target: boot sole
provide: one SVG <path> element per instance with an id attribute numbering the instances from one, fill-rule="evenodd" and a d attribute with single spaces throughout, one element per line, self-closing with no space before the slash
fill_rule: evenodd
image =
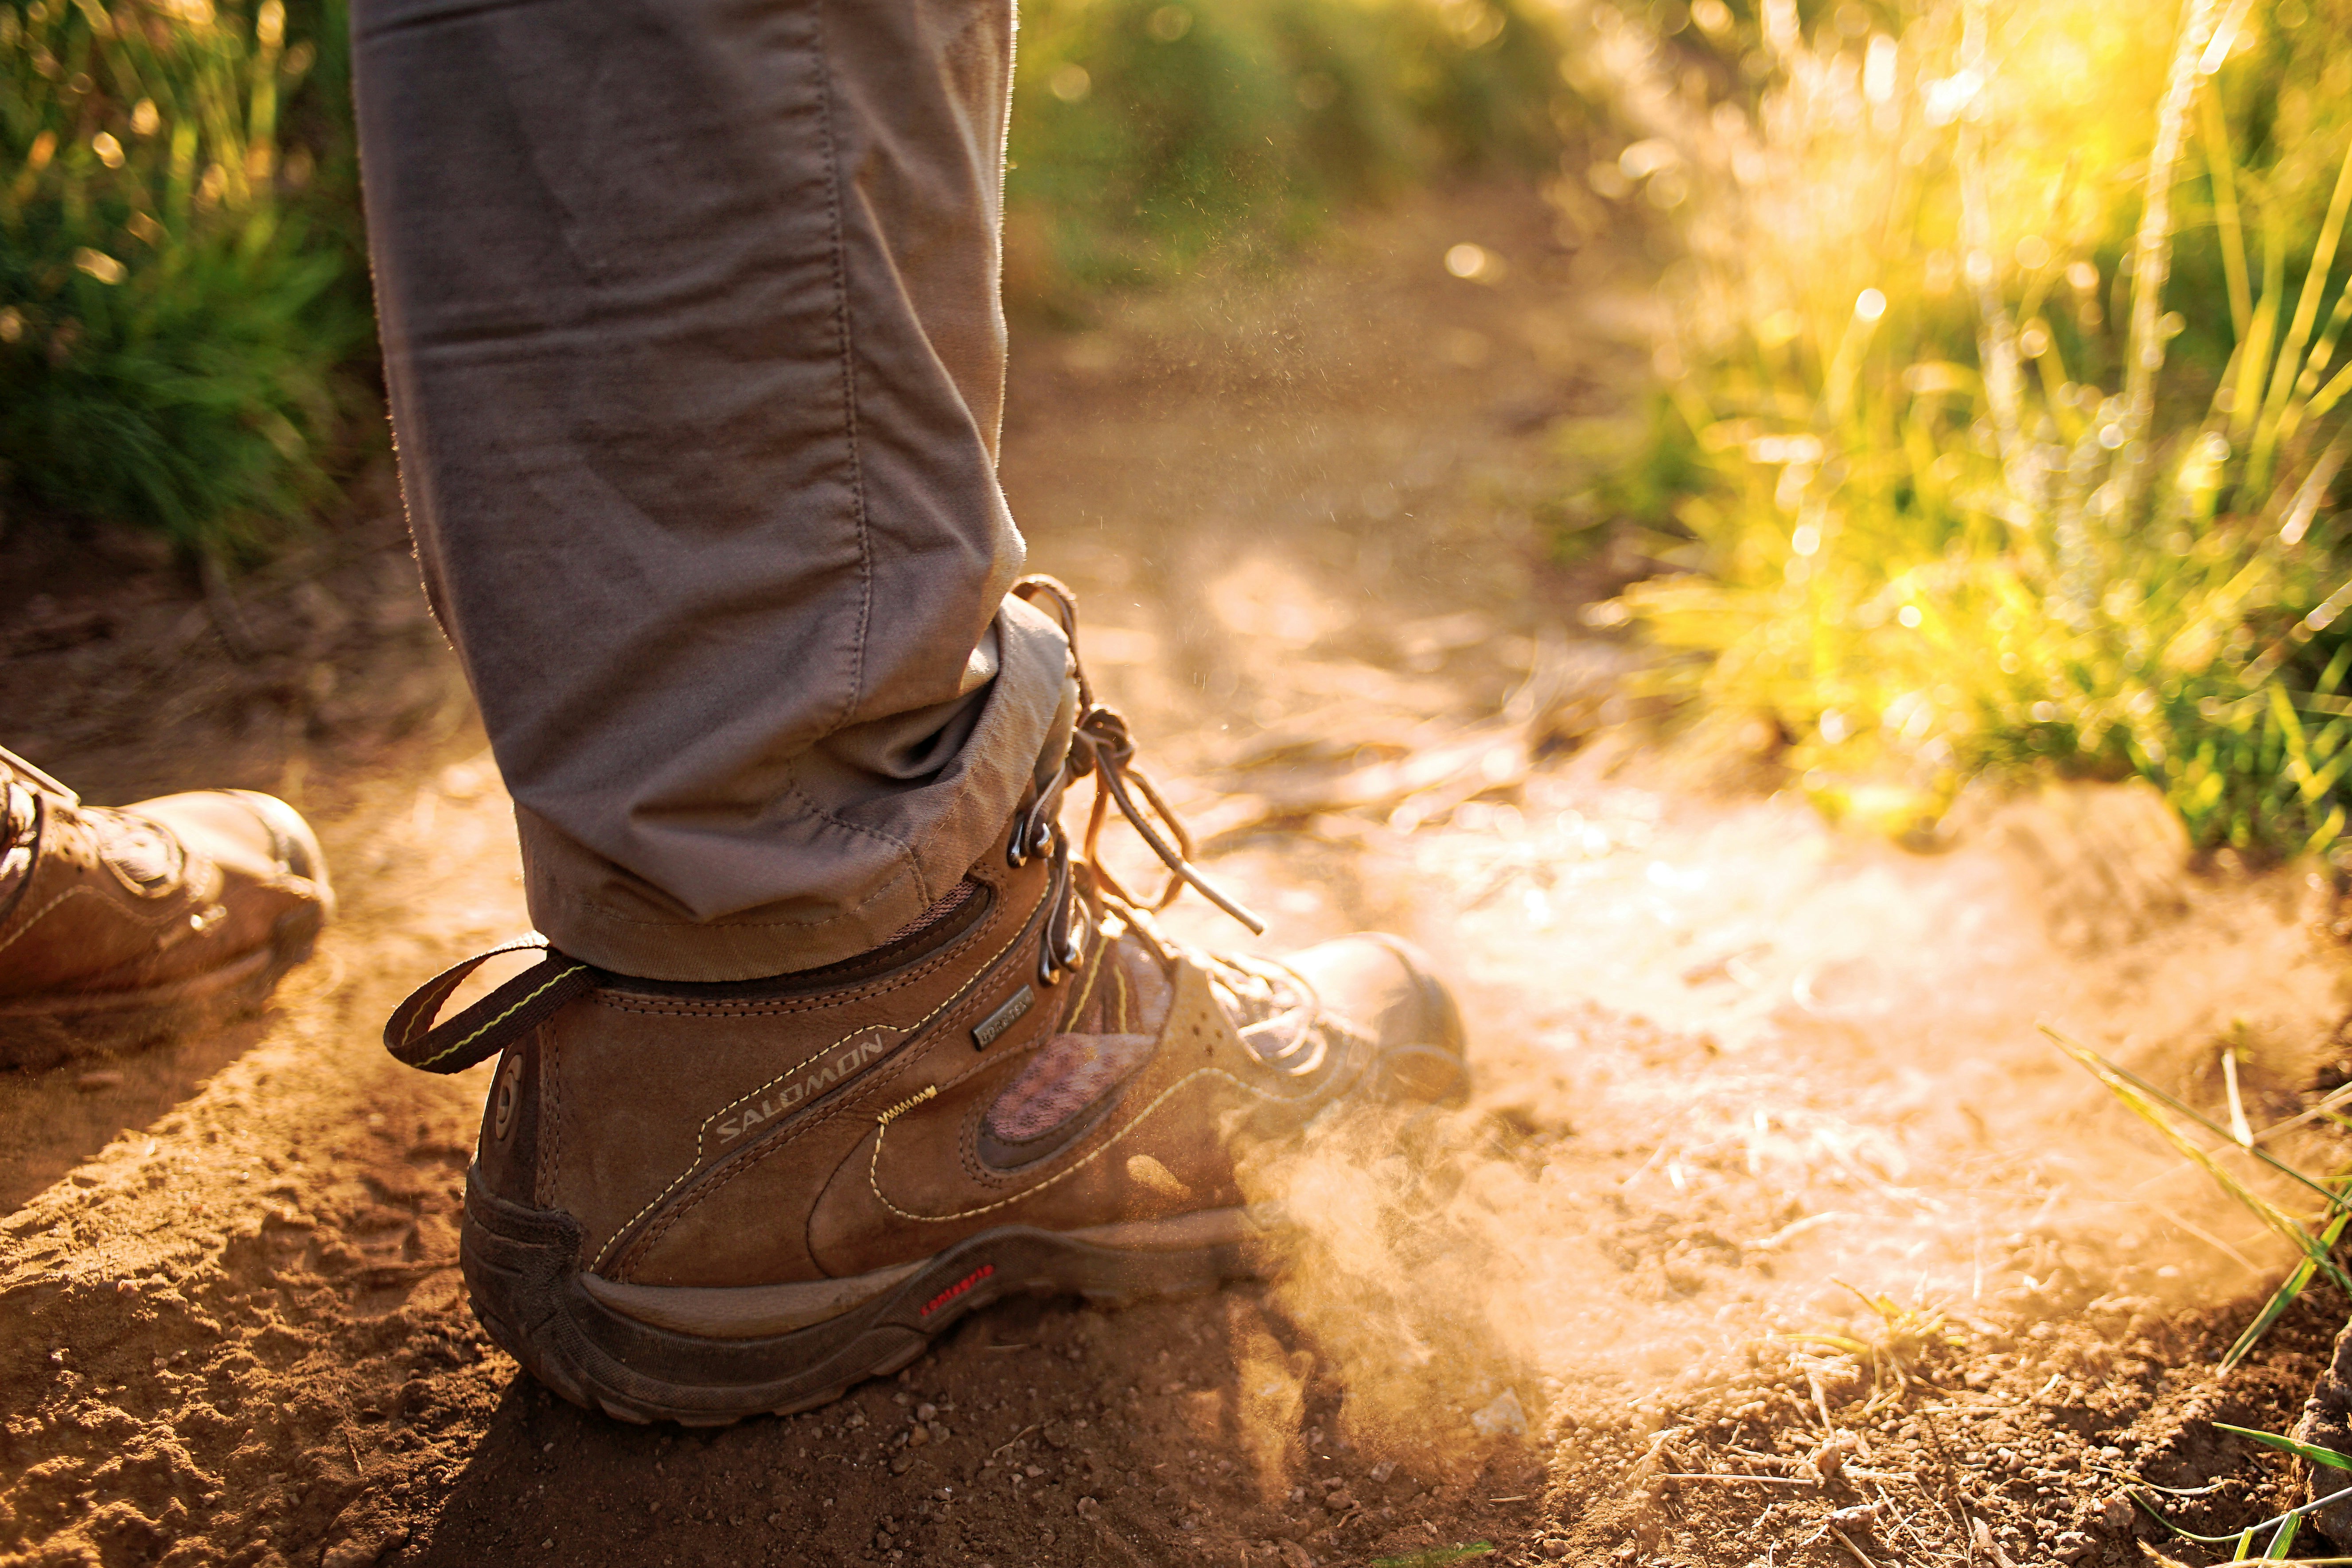
<path id="1" fill-rule="evenodd" d="M 115 1055 L 141 1047 L 171 1035 L 204 1032 L 258 1011 L 285 974 L 310 958 L 325 921 L 324 911 L 313 906 L 281 918 L 269 943 L 213 971 L 165 985 L 117 993 L 75 994 L 0 1002 L 0 1068 L 39 1069 L 79 1058 Z"/>
<path id="2" fill-rule="evenodd" d="M 781 1333 L 690 1334 L 621 1310 L 584 1281 L 578 1263 L 583 1232 L 568 1215 L 524 1207 L 490 1193 L 469 1169 L 459 1260 L 475 1311 L 489 1335 L 538 1380 L 574 1404 L 628 1422 L 715 1426 L 762 1414 L 789 1415 L 831 1403 L 862 1380 L 894 1373 L 972 1310 L 1017 1293 L 1078 1296 L 1111 1307 L 1144 1299 L 1205 1294 L 1232 1279 L 1266 1277 L 1274 1261 L 1271 1234 L 1240 1210 L 1225 1211 L 1239 1239 L 1164 1247 L 1105 1245 L 1101 1240 L 1024 1226 L 1005 1226 L 978 1234 L 914 1266 L 866 1278 L 885 1281 L 870 1298 L 829 1318 Z M 678 1321 L 693 1318 L 710 1296 L 761 1293 L 625 1287 L 636 1301 L 674 1296 L 677 1310 L 654 1313 Z M 1183 1239 L 1202 1230 L 1198 1214 L 1171 1222 L 1099 1227 L 1126 1240 Z"/>

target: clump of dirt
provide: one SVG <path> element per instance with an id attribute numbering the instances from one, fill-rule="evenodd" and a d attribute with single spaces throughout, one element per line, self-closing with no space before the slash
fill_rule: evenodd
<path id="1" fill-rule="evenodd" d="M 2325 892 L 2300 876 L 2202 878 L 2143 796 L 2085 787 L 1973 805 L 1935 858 L 1836 834 L 1795 799 L 1698 791 L 1645 750 L 1618 647 L 1570 635 L 1573 601 L 1527 509 L 1565 483 L 1549 426 L 1613 411 L 1636 362 L 1622 306 L 1640 271 L 1605 246 L 1567 247 L 1526 194 L 1476 191 L 1390 214 L 1293 277 L 1136 301 L 1076 336 L 1019 344 L 1005 468 L 1037 564 L 1076 581 L 1087 604 L 1089 660 L 1219 857 L 1291 945 L 1363 925 L 1416 936 L 1460 979 L 1481 1077 L 1469 1107 L 1408 1124 L 1338 1124 L 1256 1177 L 1307 1226 L 1286 1272 L 1266 1283 L 1116 1312 L 1021 1300 L 983 1308 L 914 1366 L 823 1410 L 707 1433 L 625 1426 L 552 1400 L 484 1339 L 461 1298 L 455 1240 L 485 1072 L 434 1079 L 391 1065 L 375 1029 L 412 982 L 525 924 L 508 805 L 417 594 L 383 475 L 354 493 L 353 512 L 258 579 L 205 581 L 112 540 L 102 561 L 57 533 L 21 529 L 0 563 L 2 738 L 105 801 L 206 783 L 278 789 L 320 820 L 345 912 L 268 1016 L 211 1038 L 1 1082 L 0 1563 L 1115 1563 L 1353 1564 L 2138 1562 L 2162 1531 L 2121 1496 L 2135 1485 L 2187 1529 L 2222 1534 L 2299 1496 L 2291 1460 L 2214 1427 L 2287 1428 L 2348 1305 L 2315 1289 L 2228 1375 L 2212 1367 L 2282 1267 L 2278 1247 L 2230 1210 L 2033 1032 L 2042 1016 L 2202 1104 L 2217 1104 L 2229 1050 L 2243 1110 L 2264 1126 L 2311 1105 L 2340 1047 L 2345 979 Z M 1465 239 L 1511 258 L 1493 287 L 1450 278 L 1442 256 Z M 2340 1160 L 2325 1123 L 2278 1135 L 2289 1154 Z M 1193 910 L 1179 933 L 1222 944 L 1233 935 Z"/>

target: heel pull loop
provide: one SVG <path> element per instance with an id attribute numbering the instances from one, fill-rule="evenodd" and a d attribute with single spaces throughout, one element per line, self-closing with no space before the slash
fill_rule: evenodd
<path id="1" fill-rule="evenodd" d="M 1076 596 L 1073 591 L 1056 578 L 1045 574 L 1030 574 L 1015 581 L 1009 593 L 1035 607 L 1042 607 L 1054 616 L 1069 646 L 1072 669 L 1079 688 L 1079 710 L 1082 714 L 1096 706 L 1093 691 L 1078 651 Z"/>
<path id="2" fill-rule="evenodd" d="M 594 973 L 588 966 L 552 950 L 544 937 L 534 932 L 469 958 L 427 981 L 397 1007 L 387 1021 L 383 1037 L 389 1054 L 405 1065 L 441 1074 L 457 1073 L 485 1060 L 593 986 Z M 446 1022 L 433 1023 L 442 1005 L 474 972 L 492 957 L 534 950 L 545 953 L 541 963 L 505 982 Z"/>

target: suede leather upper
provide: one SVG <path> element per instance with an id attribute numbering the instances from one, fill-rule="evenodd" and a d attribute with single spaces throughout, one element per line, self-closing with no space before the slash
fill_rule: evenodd
<path id="1" fill-rule="evenodd" d="M 112 997 L 195 992 L 269 950 L 283 921 L 323 921 L 332 902 L 317 842 L 297 814 L 274 798 L 242 791 L 199 791 L 168 795 L 117 810 L 92 807 L 14 782 L 0 763 L 0 787 L 35 795 L 38 805 L 29 871 L 0 907 L 0 1001 L 100 1002 Z"/>
<path id="2" fill-rule="evenodd" d="M 1170 960 L 1171 1002 L 1154 1049 L 1128 1079 L 1022 1151 L 1027 1163 L 1001 1169 L 982 1155 L 982 1118 L 1038 1048 L 1066 1025 L 1108 936 L 1085 926 L 1086 962 L 1055 985 L 1040 982 L 1037 942 L 1052 889 L 1045 860 L 1008 866 L 1003 840 L 973 870 L 987 906 L 942 942 L 886 972 L 822 988 L 703 995 L 612 980 L 575 1000 L 508 1050 L 528 1104 L 485 1111 L 481 1173 L 504 1197 L 569 1215 L 583 1230 L 579 1266 L 607 1279 L 638 1285 L 713 1287 L 782 1284 L 856 1275 L 929 1256 L 972 1234 L 1003 1225 L 1066 1229 L 1241 1205 L 1235 1157 L 1254 1143 L 1279 1138 L 1333 1100 L 1367 1084 L 1420 1094 L 1428 1085 L 1373 1069 L 1416 1046 L 1458 1065 L 1461 1036 L 1450 1005 L 1401 949 L 1374 938 L 1346 939 L 1301 958 L 1338 984 L 1328 1000 L 1371 1027 L 1334 1026 L 1312 1072 L 1284 1071 L 1246 1046 L 1206 972 L 1183 956 Z"/>

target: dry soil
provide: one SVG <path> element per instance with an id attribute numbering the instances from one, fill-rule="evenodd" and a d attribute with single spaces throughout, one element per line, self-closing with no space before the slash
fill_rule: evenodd
<path id="1" fill-rule="evenodd" d="M 2343 1078 L 2344 974 L 2330 891 L 2302 870 L 2198 868 L 2155 803 L 2126 788 L 1966 799 L 1932 855 L 1828 826 L 1778 777 L 1766 732 L 1741 756 L 1662 749 L 1623 678 L 1634 656 L 1583 629 L 1579 605 L 1639 565 L 1630 540 L 1563 563 L 1537 521 L 1636 416 L 1645 262 L 1567 234 L 1525 193 L 1483 189 L 1357 222 L 1281 277 L 1212 278 L 1018 339 L 1004 471 L 1034 560 L 1079 588 L 1089 659 L 1229 874 L 1278 918 L 1275 944 L 1380 925 L 1423 940 L 1460 981 L 1480 1083 L 1471 1106 L 1419 1131 L 1419 1157 L 1334 1136 L 1300 1152 L 1285 1195 L 1314 1236 L 1272 1282 L 1113 1312 L 1016 1299 L 978 1311 L 930 1355 L 824 1410 L 709 1433 L 626 1426 L 551 1400 L 475 1328 L 455 1268 L 458 1194 L 484 1080 L 404 1073 L 376 1045 L 380 1018 L 415 980 L 525 924 L 507 808 L 463 688 L 417 595 L 388 475 L 372 470 L 314 540 L 262 573 L 205 582 L 122 534 L 72 537 L 26 521 L 0 546 L 0 738 L 105 802 L 210 783 L 277 789 L 320 820 L 344 900 L 340 921 L 266 1015 L 215 1036 L 0 1080 L 0 1563 L 1203 1563 L 2114 1564 L 2195 1554 L 2119 1499 L 2130 1479 L 2207 1534 L 2246 1524 L 2289 1497 L 2286 1463 L 2212 1423 L 2284 1430 L 2312 1383 L 2346 1303 L 2315 1292 L 2232 1373 L 2214 1363 L 2284 1268 L 2280 1249 L 2035 1031 L 2049 1021 L 2205 1105 L 2222 1104 L 2225 1050 L 2255 1126 L 2284 1120 Z M 2279 1143 L 2319 1169 L 2341 1160 L 2326 1123 Z M 1466 240 L 1495 258 L 1475 281 L 1442 266 Z M 1194 910 L 1189 938 L 1236 939 Z"/>

